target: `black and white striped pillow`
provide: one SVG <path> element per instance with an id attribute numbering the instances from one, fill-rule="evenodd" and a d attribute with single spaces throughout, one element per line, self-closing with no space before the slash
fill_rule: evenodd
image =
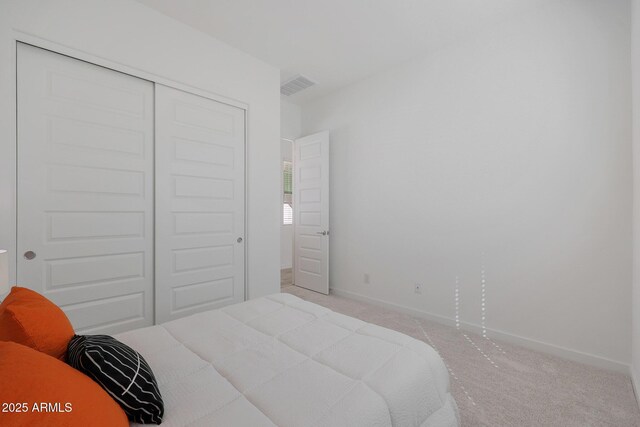
<path id="1" fill-rule="evenodd" d="M 75 335 L 68 344 L 67 363 L 90 377 L 103 387 L 116 402 L 120 405 L 131 421 L 144 424 L 150 423 L 161 424 L 164 411 L 163 401 L 156 381 L 150 367 L 141 355 L 126 345 L 107 335 Z"/>

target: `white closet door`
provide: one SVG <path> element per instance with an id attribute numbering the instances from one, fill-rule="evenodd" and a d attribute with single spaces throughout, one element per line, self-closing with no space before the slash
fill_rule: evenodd
<path id="1" fill-rule="evenodd" d="M 18 249 L 17 275 L 19 284 L 40 292 L 62 307 L 78 333 L 112 333 L 153 324 L 153 83 L 28 45 L 19 44 L 17 56 L 18 98 Z"/>
<path id="2" fill-rule="evenodd" d="M 244 300 L 244 201 L 245 195 L 244 172 L 245 117 L 244 110 L 168 87 L 156 85 L 156 305 L 157 323 Z"/>

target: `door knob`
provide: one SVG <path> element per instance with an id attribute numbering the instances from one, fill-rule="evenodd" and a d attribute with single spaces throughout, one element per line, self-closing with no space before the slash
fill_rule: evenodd
<path id="1" fill-rule="evenodd" d="M 35 258 L 36 257 L 36 253 L 32 251 L 28 251 L 24 253 L 24 258 L 28 260 L 31 260 Z"/>
<path id="2" fill-rule="evenodd" d="M 241 243 L 243 241 L 242 237 L 238 237 L 237 239 L 237 243 Z"/>
<path id="3" fill-rule="evenodd" d="M 323 231 L 315 233 L 321 235 L 323 235 L 324 236 L 329 234 L 329 232 L 327 231 Z"/>

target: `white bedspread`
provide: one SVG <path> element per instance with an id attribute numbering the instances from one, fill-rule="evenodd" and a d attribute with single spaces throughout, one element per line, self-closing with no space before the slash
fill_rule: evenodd
<path id="1" fill-rule="evenodd" d="M 431 347 L 406 335 L 339 314 L 289 294 L 276 294 L 154 326 L 120 334 L 115 337 L 142 353 L 154 371 L 165 403 L 165 414 L 162 426 L 350 426 L 459 426 L 458 408 L 449 392 L 449 375 L 441 359 Z"/>

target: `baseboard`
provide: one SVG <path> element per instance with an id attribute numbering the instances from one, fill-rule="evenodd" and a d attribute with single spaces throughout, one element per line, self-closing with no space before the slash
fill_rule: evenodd
<path id="1" fill-rule="evenodd" d="M 617 361 L 572 349 L 547 343 L 489 328 L 485 328 L 493 339 L 500 340 L 544 353 L 600 368 L 627 374 L 630 372 L 630 365 Z M 454 319 L 389 302 L 350 291 L 334 288 L 329 289 L 333 294 L 376 305 L 391 309 L 424 319 L 434 321 L 449 326 L 455 326 Z M 482 329 L 480 325 L 466 322 L 460 322 L 461 329 L 475 333 L 481 333 Z"/>
<path id="2" fill-rule="evenodd" d="M 640 409 L 640 383 L 636 371 L 633 366 L 634 365 L 631 365 L 629 370 L 634 393 L 637 402 Z"/>

